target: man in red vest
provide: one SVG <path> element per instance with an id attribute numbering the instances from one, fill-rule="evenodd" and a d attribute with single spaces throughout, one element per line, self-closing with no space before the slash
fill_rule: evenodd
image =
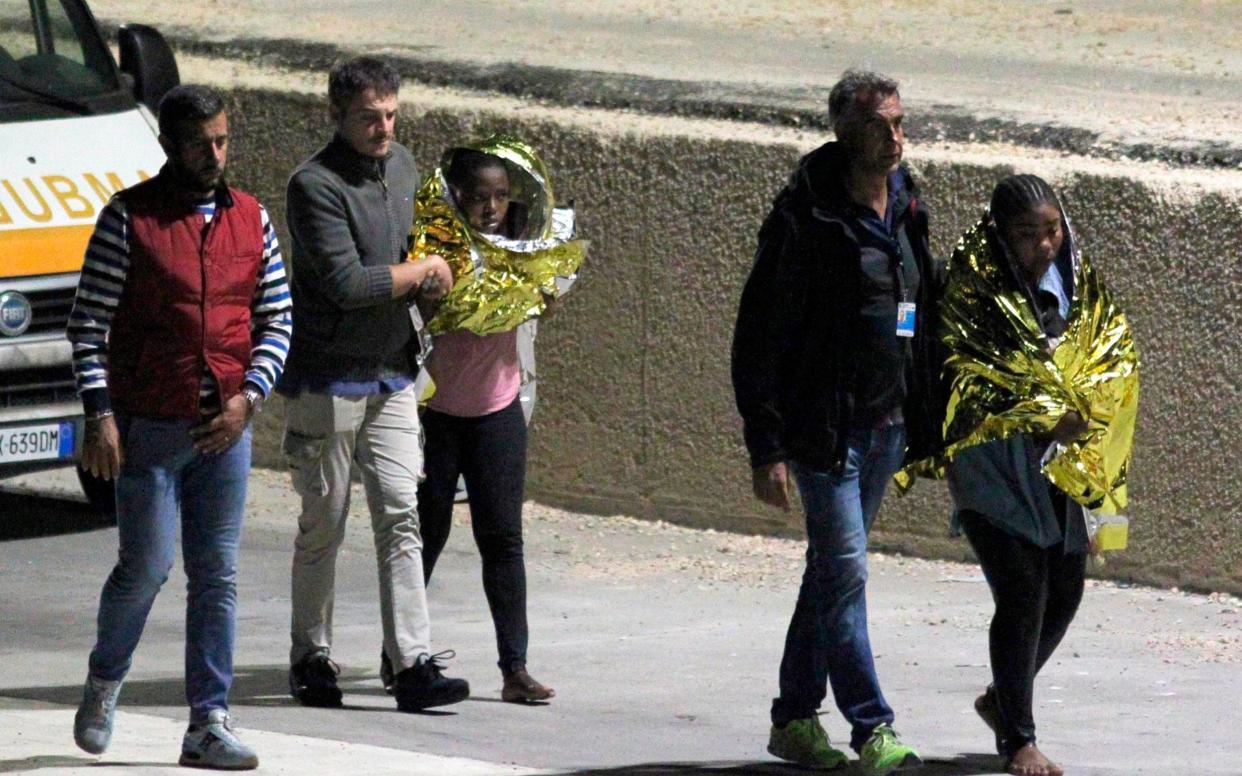
<path id="1" fill-rule="evenodd" d="M 173 89 L 160 104 L 159 140 L 169 159 L 156 177 L 118 193 L 102 212 L 89 243 L 69 327 L 76 378 L 88 419 L 81 464 L 95 476 L 116 480 L 119 558 L 101 593 L 96 644 L 91 653 L 83 700 L 75 718 L 74 739 L 82 749 L 98 755 L 110 744 L 116 702 L 151 607 L 174 562 L 179 525 L 187 584 L 186 691 L 191 721 L 182 743 L 181 765 L 236 770 L 257 768 L 257 756 L 234 734 L 227 707 L 233 672 L 237 558 L 251 456 L 250 421 L 282 372 L 291 332 L 290 297 L 276 236 L 264 208 L 252 196 L 228 186 L 224 179 L 229 143 L 228 122 L 221 96 L 208 88 L 186 85 Z"/>

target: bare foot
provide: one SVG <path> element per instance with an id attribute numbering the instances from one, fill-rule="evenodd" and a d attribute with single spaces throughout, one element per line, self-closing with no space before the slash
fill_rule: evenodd
<path id="1" fill-rule="evenodd" d="M 998 733 L 1000 723 L 999 716 L 999 712 L 996 705 L 995 696 L 989 692 L 985 693 L 977 697 L 974 702 L 974 709 L 978 715 L 994 734 Z"/>
<path id="2" fill-rule="evenodd" d="M 1064 770 L 1044 756 L 1033 743 L 1025 745 L 1010 757 L 1006 765 L 1006 773 L 1015 776 L 1064 776 Z"/>
<path id="3" fill-rule="evenodd" d="M 993 733 L 997 752 L 1003 754 L 1003 743 L 999 732 L 1001 725 L 1000 712 L 995 693 L 989 689 L 975 700 L 974 707 L 978 715 Z"/>

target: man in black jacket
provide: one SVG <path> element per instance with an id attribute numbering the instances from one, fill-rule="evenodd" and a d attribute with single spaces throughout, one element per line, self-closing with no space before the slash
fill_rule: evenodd
<path id="1" fill-rule="evenodd" d="M 831 746 L 816 716 L 830 680 L 837 705 L 852 727 L 851 743 L 867 773 L 885 774 L 922 765 L 916 751 L 900 742 L 892 728 L 894 714 L 881 693 L 869 642 L 865 597 L 867 537 L 886 485 L 906 457 L 926 456 L 939 436 L 936 405 L 935 280 L 925 215 L 909 172 L 900 165 L 904 143 L 902 106 L 896 82 L 874 73 L 850 71 L 832 88 L 828 114 L 837 138 L 804 157 L 761 228 L 755 263 L 742 295 L 732 349 L 733 383 L 753 472 L 753 490 L 763 503 L 789 511 L 789 476 L 796 481 L 806 513 L 808 559 L 780 670 L 780 693 L 773 703 L 769 752 L 786 760 L 819 767 L 842 767 L 847 755 Z"/>

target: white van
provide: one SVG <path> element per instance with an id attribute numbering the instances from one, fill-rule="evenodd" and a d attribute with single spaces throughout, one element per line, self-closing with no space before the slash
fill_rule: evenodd
<path id="1" fill-rule="evenodd" d="M 117 36 L 122 60 L 119 68 L 84 0 L 0 0 L 0 478 L 78 462 L 84 427 L 81 402 L 76 395 L 70 347 L 65 331 L 86 246 L 98 214 L 114 192 L 155 175 L 165 160 L 152 110 L 179 78 L 171 50 L 157 31 L 140 25 L 124 25 Z M 78 469 L 91 505 L 104 512 L 114 511 L 111 486 Z"/>

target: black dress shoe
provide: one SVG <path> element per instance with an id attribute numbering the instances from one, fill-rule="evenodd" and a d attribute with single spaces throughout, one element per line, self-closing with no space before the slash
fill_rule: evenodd
<path id="1" fill-rule="evenodd" d="M 289 669 L 290 694 L 304 706 L 333 708 L 342 706 L 342 693 L 337 684 L 337 678 L 341 670 L 325 653 L 317 652 L 304 657 Z"/>
<path id="2" fill-rule="evenodd" d="M 466 680 L 443 677 L 443 666 L 440 661 L 450 659 L 456 655 L 451 649 L 431 656 L 425 654 L 419 657 L 415 665 L 396 674 L 394 685 L 394 693 L 399 711 L 409 712 L 456 703 L 469 698 L 469 685 Z"/>

